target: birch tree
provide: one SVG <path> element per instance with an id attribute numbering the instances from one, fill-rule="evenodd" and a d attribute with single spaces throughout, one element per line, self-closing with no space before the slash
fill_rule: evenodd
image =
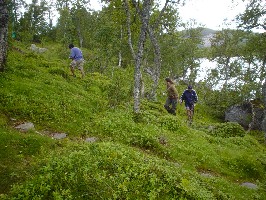
<path id="1" fill-rule="evenodd" d="M 174 24 L 175 27 L 177 19 L 171 16 L 177 15 L 176 14 L 177 10 L 173 9 L 173 7 L 174 6 L 170 7 L 170 2 L 173 5 L 177 5 L 181 3 L 181 0 L 175 1 L 175 2 L 168 0 L 166 0 L 163 7 L 161 11 L 157 10 L 153 10 L 153 17 L 148 24 L 147 31 L 147 33 L 151 42 L 154 56 L 153 55 L 154 61 L 154 67 L 150 67 L 144 70 L 150 75 L 151 79 L 152 77 L 153 83 L 152 88 L 150 93 L 149 96 L 150 99 L 156 99 L 156 92 L 158 87 L 160 75 L 161 73 L 161 64 L 162 60 L 161 55 L 161 50 L 159 40 L 159 35 L 162 35 L 162 26 L 166 30 Z M 140 15 L 139 3 L 138 3 L 134 0 L 131 1 L 139 14 Z M 152 4 L 154 4 L 154 1 L 152 1 Z"/>
<path id="2" fill-rule="evenodd" d="M 8 16 L 7 1 L 5 0 L 0 0 L 0 71 L 3 72 L 5 68 L 7 57 L 7 47 L 8 23 Z"/>
<path id="3" fill-rule="evenodd" d="M 266 1 L 258 0 L 242 0 L 248 3 L 244 12 L 245 13 L 240 14 L 237 16 L 237 20 L 239 24 L 239 27 L 242 28 L 249 30 L 253 29 L 254 28 L 261 29 L 262 27 L 265 31 L 266 29 Z"/>
<path id="4" fill-rule="evenodd" d="M 133 47 L 130 28 L 130 12 L 129 7 L 128 0 L 124 0 L 124 4 L 126 9 L 127 17 L 128 36 L 128 40 L 131 51 L 135 62 L 134 81 L 134 103 L 133 110 L 136 114 L 140 112 L 140 108 L 141 88 L 141 67 L 142 59 L 144 52 L 144 46 L 148 30 L 148 28 L 150 17 L 150 13 L 153 1 L 151 0 L 144 0 L 143 3 L 142 8 L 139 12 L 141 24 L 140 32 L 139 36 L 137 52 L 135 54 L 135 51 Z"/>

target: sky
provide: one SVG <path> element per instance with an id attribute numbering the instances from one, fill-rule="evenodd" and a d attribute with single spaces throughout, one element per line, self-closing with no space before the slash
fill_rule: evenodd
<path id="1" fill-rule="evenodd" d="M 183 20 L 183 21 L 187 21 L 191 19 L 195 19 L 198 23 L 205 25 L 205 27 L 210 28 L 216 30 L 220 30 L 225 27 L 224 20 L 225 18 L 227 22 L 231 22 L 239 13 L 243 13 L 245 9 L 245 3 L 242 2 L 242 0 L 234 0 L 234 3 L 232 3 L 232 0 L 188 0 L 185 2 L 187 2 L 185 6 L 181 8 L 180 9 L 180 15 Z M 233 28 L 237 27 L 236 26 L 234 22 L 230 27 Z"/>
<path id="2" fill-rule="evenodd" d="M 220 30 L 223 28 L 236 28 L 236 24 L 232 22 L 239 13 L 243 13 L 245 9 L 245 3 L 243 3 L 243 0 L 186 0 L 185 6 L 179 8 L 180 16 L 183 22 L 187 22 L 193 19 L 199 24 L 211 29 L 216 30 Z M 91 7 L 96 10 L 100 10 L 101 8 L 100 0 L 90 0 Z M 228 23 L 231 22 L 231 26 L 227 26 L 223 23 L 226 18 Z M 26 0 L 27 4 L 33 1 L 31 0 Z M 160 0 L 164 6 L 165 0 Z M 257 32 L 261 32 L 263 31 L 257 30 L 253 30 Z"/>
<path id="3" fill-rule="evenodd" d="M 229 22 L 234 19 L 237 14 L 242 13 L 244 12 L 245 8 L 245 3 L 242 2 L 242 0 L 234 0 L 234 3 L 232 3 L 232 0 L 186 0 L 186 5 L 180 8 L 179 9 L 181 18 L 185 22 L 189 21 L 190 19 L 194 19 L 199 23 L 203 25 L 205 25 L 206 28 L 210 28 L 216 30 L 220 30 L 225 27 L 224 23 L 223 23 L 225 18 L 227 18 Z M 91 0 L 91 6 L 92 4 L 94 9 L 100 9 L 100 4 L 99 6 L 98 0 Z M 236 27 L 235 23 L 229 27 L 232 28 L 236 28 Z M 161 0 L 162 4 L 164 4 L 165 0 Z"/>

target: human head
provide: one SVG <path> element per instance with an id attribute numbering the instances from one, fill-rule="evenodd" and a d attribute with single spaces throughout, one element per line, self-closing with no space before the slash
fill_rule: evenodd
<path id="1" fill-rule="evenodd" d="M 167 77 L 166 79 L 165 77 L 165 80 L 168 84 L 168 82 L 172 84 L 173 82 L 171 79 Z"/>
<path id="2" fill-rule="evenodd" d="M 188 87 L 188 90 L 192 90 L 192 86 L 190 84 Z"/>
<path id="3" fill-rule="evenodd" d="M 71 49 L 75 46 L 73 44 L 69 44 L 69 49 Z"/>

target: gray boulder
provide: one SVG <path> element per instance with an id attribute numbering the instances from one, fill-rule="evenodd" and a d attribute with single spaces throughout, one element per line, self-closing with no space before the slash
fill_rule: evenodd
<path id="1" fill-rule="evenodd" d="M 265 116 L 262 102 L 258 100 L 252 100 L 252 101 L 238 105 L 231 106 L 230 108 L 226 110 L 225 115 L 225 121 L 230 122 L 234 122 L 238 123 L 247 130 L 263 130 L 263 126 L 266 124 L 262 122 L 265 120 Z"/>
<path id="2" fill-rule="evenodd" d="M 35 52 L 39 53 L 43 53 L 48 50 L 46 48 L 42 48 L 38 47 L 34 44 L 31 44 L 31 45 L 30 49 Z"/>
<path id="3" fill-rule="evenodd" d="M 250 103 L 246 103 L 241 105 L 236 105 L 232 106 L 228 109 L 226 110 L 225 115 L 225 121 L 228 122 L 234 122 L 238 123 L 246 129 L 248 129 L 250 124 L 252 121 L 252 107 Z"/>

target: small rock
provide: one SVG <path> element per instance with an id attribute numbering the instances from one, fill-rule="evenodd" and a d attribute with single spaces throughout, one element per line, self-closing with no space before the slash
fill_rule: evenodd
<path id="1" fill-rule="evenodd" d="M 248 182 L 244 182 L 246 183 L 243 183 L 240 185 L 251 189 L 256 189 L 259 187 L 255 184 L 251 183 Z"/>
<path id="2" fill-rule="evenodd" d="M 89 142 L 92 143 L 97 141 L 97 138 L 95 137 L 88 137 L 90 138 L 86 138 L 85 142 Z"/>
<path id="3" fill-rule="evenodd" d="M 65 133 L 54 133 L 53 136 L 54 139 L 63 139 L 67 137 L 67 134 Z"/>
<path id="4" fill-rule="evenodd" d="M 30 122 L 26 122 L 26 123 L 21 124 L 15 127 L 15 128 L 20 130 L 21 131 L 26 132 L 32 129 L 33 131 L 34 129 L 34 124 Z"/>
<path id="5" fill-rule="evenodd" d="M 209 178 L 214 177 L 209 173 L 201 173 L 201 176 Z"/>
<path id="6" fill-rule="evenodd" d="M 35 52 L 39 53 L 43 53 L 48 50 L 46 48 L 42 48 L 38 47 L 34 44 L 31 44 L 31 45 L 30 49 Z"/>

